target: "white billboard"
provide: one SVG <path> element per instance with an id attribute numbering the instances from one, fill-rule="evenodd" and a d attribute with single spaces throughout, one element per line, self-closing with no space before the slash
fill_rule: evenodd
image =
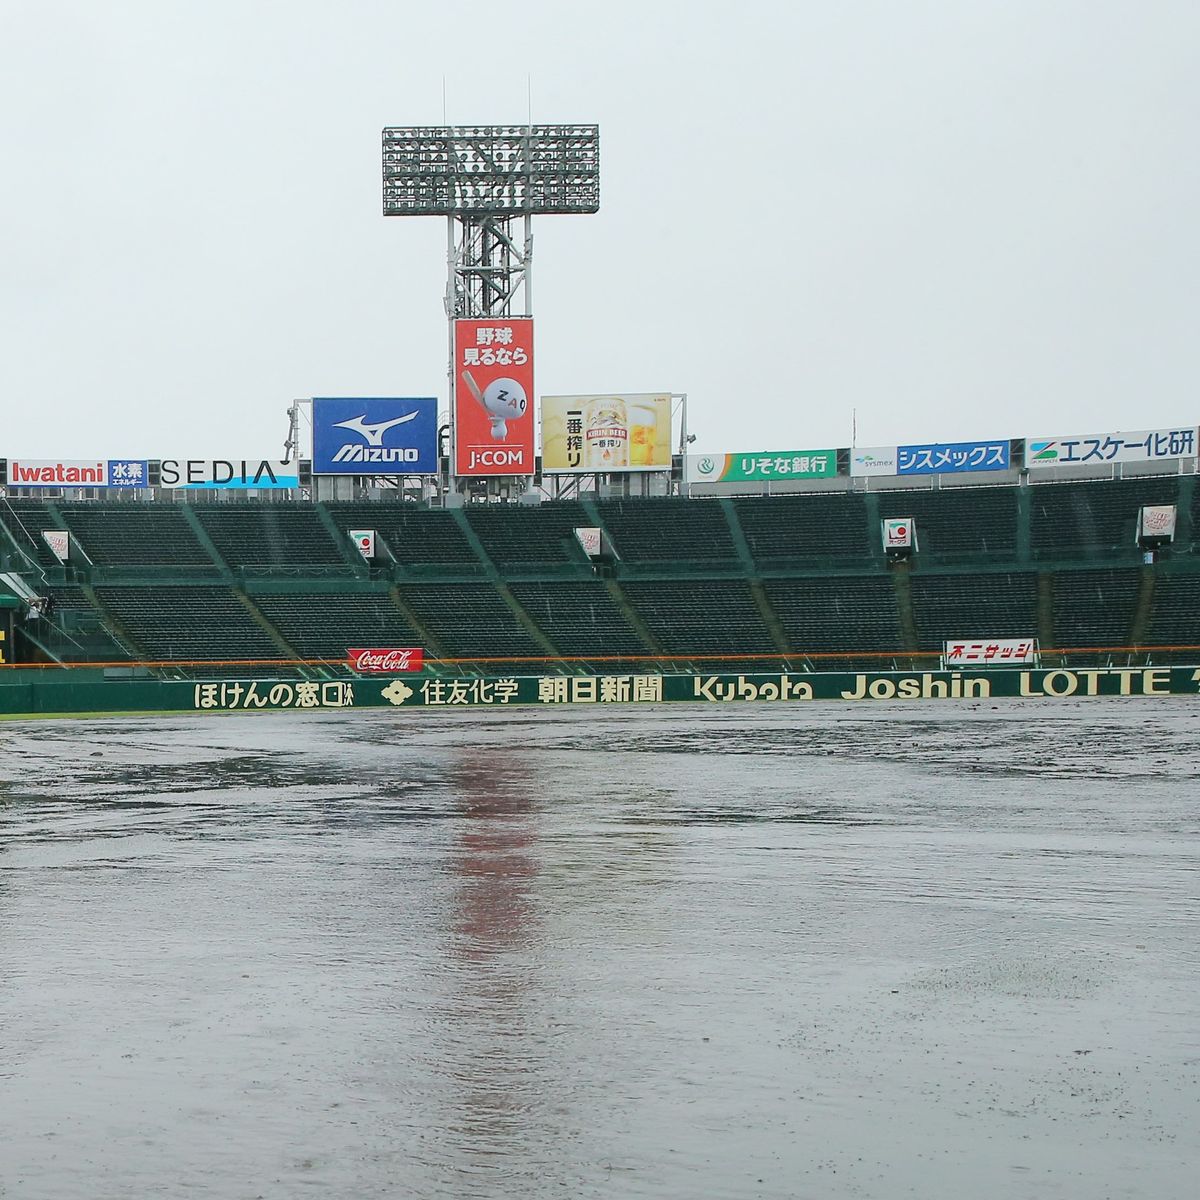
<path id="1" fill-rule="evenodd" d="M 850 455 L 850 475 L 855 476 L 873 476 L 884 475 L 893 476 L 898 473 L 898 447 L 886 447 L 852 448 Z"/>
<path id="2" fill-rule="evenodd" d="M 1058 437 L 1026 437 L 1025 466 L 1032 469 L 1040 469 L 1067 466 L 1101 466 L 1111 463 L 1139 462 L 1197 457 L 1197 427 L 1117 433 L 1073 435 Z"/>
<path id="3" fill-rule="evenodd" d="M 275 460 L 198 460 L 181 458 L 177 459 L 162 459 L 160 463 L 160 482 L 164 489 L 286 489 L 299 487 L 298 462 L 293 461 L 289 463 Z"/>

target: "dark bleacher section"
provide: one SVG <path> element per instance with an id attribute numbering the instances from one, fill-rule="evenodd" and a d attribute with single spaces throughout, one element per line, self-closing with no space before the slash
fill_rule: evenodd
<path id="1" fill-rule="evenodd" d="M 707 580 L 699 584 L 694 581 L 673 580 L 669 581 L 624 581 L 621 586 L 631 606 L 654 637 L 668 654 L 770 653 L 777 650 L 747 583 L 741 581 Z"/>
<path id="2" fill-rule="evenodd" d="M 105 626 L 103 616 L 91 603 L 82 588 L 71 586 L 59 586 L 44 589 L 52 605 L 48 619 L 30 622 L 18 628 L 27 629 L 40 644 L 50 649 L 61 661 L 72 662 L 106 661 L 115 662 L 128 660 L 128 654 Z"/>
<path id="3" fill-rule="evenodd" d="M 1146 640 L 1150 645 L 1200 646 L 1200 574 L 1164 575 L 1160 573 L 1156 578 L 1151 618 Z M 1200 653 L 1183 651 L 1162 654 L 1155 657 L 1170 662 L 1200 662 Z"/>
<path id="4" fill-rule="evenodd" d="M 1017 491 L 1013 486 L 925 491 L 883 492 L 878 494 L 880 519 L 908 517 L 914 520 L 922 561 L 946 561 L 987 555 L 1003 558 L 1013 556 L 1017 542 Z"/>
<path id="5" fill-rule="evenodd" d="M 19 546 L 43 569 L 57 568 L 61 565 L 41 536 L 42 530 L 63 528 L 61 523 L 49 513 L 41 502 L 14 499 L 0 501 L 0 518 Z M 9 548 L 6 544 L 1 549 L 8 554 Z M 16 569 L 22 569 L 23 564 L 15 563 Z"/>
<path id="6" fill-rule="evenodd" d="M 411 505 L 396 503 L 355 504 L 336 503 L 327 506 L 336 526 L 347 532 L 352 529 L 374 529 L 385 541 L 395 558 L 402 564 L 440 564 L 448 566 L 457 564 L 482 569 L 477 556 L 450 511 L 424 509 Z"/>
<path id="7" fill-rule="evenodd" d="M 577 527 L 594 525 L 580 504 L 573 502 L 558 502 L 534 506 L 489 504 L 469 506 L 464 511 L 467 520 L 489 557 L 501 571 L 527 565 L 571 562 L 580 563 L 584 555 L 572 531 Z"/>
<path id="8" fill-rule="evenodd" d="M 1134 619 L 1140 587 L 1141 571 L 1131 567 L 1056 572 L 1053 581 L 1053 623 L 1055 644 L 1062 647 L 1103 646 L 1125 646 L 1131 644 Z M 1082 664 L 1082 659 L 1072 657 L 1072 663 Z"/>
<path id="9" fill-rule="evenodd" d="M 163 504 L 98 506 L 93 503 L 61 508 L 69 530 L 79 541 L 93 563 L 99 566 L 170 567 L 193 573 L 216 573 L 219 569 L 198 539 L 179 506 Z"/>
<path id="10" fill-rule="evenodd" d="M 863 498 L 855 494 L 815 494 L 811 495 L 735 499 L 733 505 L 754 561 L 769 566 L 789 561 L 810 562 L 838 559 L 849 562 L 868 559 L 872 551 Z"/>
<path id="11" fill-rule="evenodd" d="M 851 651 L 897 652 L 903 645 L 894 586 L 889 576 L 839 576 L 793 580 L 775 579 L 763 581 L 767 596 L 783 628 L 790 648 L 799 653 L 842 652 Z M 840 660 L 828 666 L 832 670 L 847 664 Z"/>
<path id="12" fill-rule="evenodd" d="M 945 641 L 956 639 L 1019 638 L 1038 636 L 1038 587 L 1036 574 L 1031 572 L 1013 572 L 964 575 L 912 575 L 911 587 L 914 618 L 920 650 L 940 651 Z"/>
<path id="13" fill-rule="evenodd" d="M 496 589 L 489 584 L 477 583 L 401 586 L 400 595 L 451 657 L 538 656 L 546 653 L 524 627 Z"/>
<path id="14" fill-rule="evenodd" d="M 401 647 L 422 645 L 422 638 L 412 628 L 388 595 L 384 593 L 322 593 L 253 594 L 252 600 L 302 658 L 343 659 L 349 647 Z"/>
<path id="15" fill-rule="evenodd" d="M 1031 488 L 1031 549 L 1036 558 L 1056 557 L 1086 559 L 1101 559 L 1135 555 L 1137 518 L 1141 506 L 1176 503 L 1178 494 L 1178 476 L 1167 476 L 1130 480 L 1044 484 Z"/>
<path id="16" fill-rule="evenodd" d="M 636 632 L 629 626 L 621 610 L 602 583 L 596 581 L 513 583 L 512 590 L 519 603 L 562 654 L 572 656 L 643 654 L 648 651 Z"/>
<path id="17" fill-rule="evenodd" d="M 97 594 L 101 602 L 143 647 L 151 660 L 279 659 L 283 656 L 272 640 L 229 589 L 217 586 L 115 587 L 98 589 Z"/>
<path id="18" fill-rule="evenodd" d="M 244 568 L 258 570 L 286 568 L 299 573 L 306 568 L 319 568 L 322 573 L 337 572 L 353 573 L 345 557 L 330 535 L 316 510 L 310 505 L 287 506 L 278 504 L 243 505 L 220 504 L 195 510 L 206 532 L 227 564 L 234 569 Z"/>
<path id="19" fill-rule="evenodd" d="M 736 563 L 737 555 L 726 518 L 718 500 L 671 498 L 605 500 L 597 505 L 602 523 L 609 534 L 619 557 L 629 562 L 640 561 Z"/>

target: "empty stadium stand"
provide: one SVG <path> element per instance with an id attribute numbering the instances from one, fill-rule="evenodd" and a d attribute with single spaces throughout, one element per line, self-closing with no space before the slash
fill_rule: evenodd
<path id="1" fill-rule="evenodd" d="M 576 656 L 638 655 L 647 653 L 649 649 L 629 623 L 625 615 L 600 581 L 513 583 L 512 592 L 528 614 L 563 655 Z"/>
<path id="2" fill-rule="evenodd" d="M 160 504 L 129 504 L 106 506 L 78 504 L 60 508 L 68 530 L 79 542 L 95 565 L 123 567 L 162 567 L 194 573 L 216 573 L 219 569 L 188 523 L 180 506 Z"/>
<path id="3" fill-rule="evenodd" d="M 731 503 L 754 562 L 766 567 L 795 563 L 837 562 L 846 565 L 869 560 L 879 539 L 872 543 L 864 497 L 854 492 L 736 499 Z"/>
<path id="4" fill-rule="evenodd" d="M 502 571 L 518 571 L 529 566 L 555 563 L 575 564 L 587 569 L 586 559 L 574 535 L 573 529 L 593 524 L 579 502 L 557 502 L 534 507 L 488 504 L 471 506 L 463 510 L 465 517 L 491 561 Z"/>
<path id="5" fill-rule="evenodd" d="M 705 654 L 771 653 L 779 650 L 766 625 L 747 582 L 732 580 L 707 580 L 700 584 L 690 580 L 628 580 L 620 585 L 630 605 L 665 652 L 672 655 Z"/>
<path id="6" fill-rule="evenodd" d="M 1017 543 L 1017 489 L 1010 487 L 980 487 L 879 493 L 879 519 L 909 517 L 915 522 L 921 554 L 928 559 L 944 563 L 988 556 L 1003 560 L 1014 556 Z"/>
<path id="7" fill-rule="evenodd" d="M 1053 578 L 1053 624 L 1055 645 L 1064 648 L 1082 647 L 1125 646 L 1132 644 L 1134 619 L 1141 582 L 1141 571 L 1136 567 L 1058 571 Z M 1082 657 L 1071 660 L 1082 663 Z"/>
<path id="8" fill-rule="evenodd" d="M 1136 529 L 1138 513 L 1141 506 L 1176 503 L 1180 481 L 1176 475 L 1166 477 L 1094 482 L 1041 484 L 1031 488 L 1031 527 L 1030 544 L 1036 558 L 1111 559 L 1136 554 Z"/>
<path id="9" fill-rule="evenodd" d="M 904 648 L 904 640 L 901 631 L 896 593 L 890 576 L 881 574 L 872 576 L 851 575 L 767 580 L 764 585 L 767 597 L 781 625 L 791 652 L 802 655 L 815 653 L 894 652 Z"/>
<path id="10" fill-rule="evenodd" d="M 423 638 L 408 622 L 387 593 L 373 592 L 351 593 L 308 592 L 288 593 L 255 593 L 251 599 L 301 657 L 307 659 L 344 659 L 348 647 L 394 647 L 422 645 Z"/>
<path id="11" fill-rule="evenodd" d="M 448 654 L 455 657 L 494 656 L 538 656 L 546 654 L 546 650 L 531 634 L 493 586 L 482 583 L 454 583 L 439 585 L 401 585 L 400 594 L 419 619 L 446 648 Z"/>
<path id="12" fill-rule="evenodd" d="M 117 587 L 97 589 L 97 597 L 129 633 L 150 660 L 281 659 L 287 657 L 228 587 L 215 586 Z"/>
<path id="13" fill-rule="evenodd" d="M 482 570 L 482 565 L 451 511 L 424 509 L 411 504 L 378 502 L 374 503 L 336 503 L 326 506 L 338 530 L 373 529 L 378 533 L 396 562 L 405 567 L 440 566 L 461 566 L 471 571 Z"/>
<path id="14" fill-rule="evenodd" d="M 915 574 L 912 579 L 912 601 L 918 644 L 923 651 L 942 651 L 944 641 L 956 639 L 1017 638 L 1038 638 L 1038 581 L 1034 572 L 989 573 L 930 575 Z"/>
<path id="15" fill-rule="evenodd" d="M 31 561 L 44 569 L 58 569 L 61 565 L 41 535 L 44 530 L 65 528 L 62 521 L 51 513 L 43 503 L 10 499 L 0 503 L 0 521 L 16 545 L 18 552 L 15 556 L 10 553 L 10 546 L 4 546 L 4 558 L 17 558 L 13 565 L 16 569 L 21 570 L 24 561 Z"/>
<path id="16" fill-rule="evenodd" d="M 628 562 L 723 563 L 735 564 L 738 558 L 727 519 L 719 501 L 707 499 L 691 500 L 673 497 L 667 498 L 608 500 L 597 504 L 603 528 L 607 531 L 620 557 Z"/>
<path id="17" fill-rule="evenodd" d="M 1200 502 L 1193 475 L 1013 486 L 825 492 L 766 497 L 561 500 L 533 506 L 490 503 L 440 511 L 401 501 L 298 503 L 60 502 L 14 498 L 0 501 L 0 550 L 5 568 L 23 575 L 26 589 L 54 598 L 49 619 L 13 607 L 17 660 L 79 661 L 269 659 L 342 660 L 348 646 L 424 645 L 430 658 L 759 655 L 812 659 L 813 666 L 879 666 L 924 652 L 928 663 L 947 639 L 1038 636 L 1044 649 L 1200 644 L 1200 567 L 1195 548 Z M 1180 506 L 1179 540 L 1146 565 L 1134 535 L 1139 507 L 1163 502 Z M 880 542 L 880 520 L 913 517 L 920 547 L 907 563 L 889 563 Z M 593 569 L 573 537 L 574 528 L 600 524 L 619 557 Z M 370 567 L 357 556 L 347 533 L 359 528 L 377 530 L 382 553 Z M 67 528 L 78 553 L 64 566 L 51 554 L 40 533 Z M 1090 651 L 1067 657 L 1073 665 L 1128 661 L 1128 654 Z M 1199 662 L 1200 651 L 1163 653 Z"/>
<path id="18" fill-rule="evenodd" d="M 314 506 L 270 504 L 254 505 L 219 504 L 210 506 L 196 506 L 196 515 L 222 558 L 232 569 L 302 571 L 306 568 L 319 568 L 321 573 L 352 573 L 353 569 L 342 547 L 337 545 Z"/>

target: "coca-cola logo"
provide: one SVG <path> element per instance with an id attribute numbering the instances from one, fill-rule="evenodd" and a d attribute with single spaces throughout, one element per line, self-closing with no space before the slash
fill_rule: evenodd
<path id="1" fill-rule="evenodd" d="M 347 653 L 349 666 L 355 671 L 364 672 L 397 673 L 419 671 L 423 666 L 423 648 L 410 648 L 348 648 Z"/>

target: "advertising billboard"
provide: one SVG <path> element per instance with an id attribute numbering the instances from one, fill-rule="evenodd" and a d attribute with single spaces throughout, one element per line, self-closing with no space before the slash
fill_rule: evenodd
<path id="1" fill-rule="evenodd" d="M 1010 446 L 1007 438 L 993 441 L 923 444 L 897 447 L 896 472 L 899 476 L 919 474 L 938 474 L 982 471 L 1005 470 L 1010 467 Z"/>
<path id="2" fill-rule="evenodd" d="M 144 488 L 149 486 L 149 464 L 147 460 L 109 460 L 107 464 L 107 486 L 111 488 Z"/>
<path id="3" fill-rule="evenodd" d="M 342 398 L 320 397 L 312 400 L 313 443 L 312 470 L 314 475 L 373 475 L 436 474 L 438 470 L 437 403 L 436 398 Z"/>
<path id="4" fill-rule="evenodd" d="M 832 449 L 818 450 L 803 450 L 748 454 L 688 455 L 686 461 L 686 478 L 688 483 L 721 482 L 771 482 L 795 479 L 827 478 L 837 475 L 837 451 Z"/>
<path id="5" fill-rule="evenodd" d="M 1103 434 L 1075 435 L 1055 438 L 1033 437 L 1026 439 L 1026 467 L 1033 469 L 1064 466 L 1093 465 L 1195 457 L 1197 453 L 1197 428 L 1186 428 Z"/>
<path id="6" fill-rule="evenodd" d="M 160 464 L 161 487 L 169 489 L 256 489 L 273 490 L 299 487 L 298 462 L 286 463 L 274 460 L 217 460 L 161 459 Z"/>
<path id="7" fill-rule="evenodd" d="M 454 429 L 454 475 L 468 477 L 533 475 L 535 465 L 533 423 L 533 321 L 528 318 L 492 318 L 484 319 L 461 319 L 454 321 L 453 425 Z"/>
<path id="8" fill-rule="evenodd" d="M 885 519 L 882 523 L 882 529 L 883 543 L 885 550 L 898 549 L 915 549 L 915 533 L 913 519 L 908 517 Z"/>
<path id="9" fill-rule="evenodd" d="M 671 397 L 669 393 L 542 396 L 541 400 L 542 468 L 545 473 L 590 473 L 664 471 L 671 469 Z"/>
<path id="10" fill-rule="evenodd" d="M 70 558 L 70 535 L 68 530 L 43 530 L 42 535 L 45 542 L 57 560 L 65 564 Z"/>
<path id="11" fill-rule="evenodd" d="M 884 447 L 852 448 L 850 458 L 850 475 L 855 476 L 893 476 L 897 474 L 897 446 Z"/>
<path id="12" fill-rule="evenodd" d="M 107 462 L 95 460 L 44 460 L 8 459 L 8 486 L 17 488 L 30 487 L 108 487 Z"/>
<path id="13" fill-rule="evenodd" d="M 1031 637 L 1022 639 L 1004 638 L 995 638 L 976 640 L 948 640 L 944 642 L 942 658 L 944 668 L 948 669 L 977 664 L 1009 664 L 1036 665 L 1038 658 L 1038 640 Z"/>

